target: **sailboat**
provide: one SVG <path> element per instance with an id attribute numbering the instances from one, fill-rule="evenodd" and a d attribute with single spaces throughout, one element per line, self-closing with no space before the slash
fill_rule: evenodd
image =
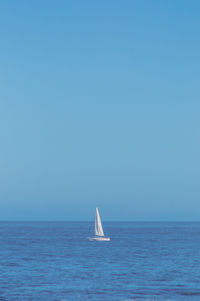
<path id="1" fill-rule="evenodd" d="M 106 237 L 105 238 L 103 229 L 100 216 L 98 208 L 96 208 L 95 219 L 94 236 L 95 237 L 88 237 L 89 241 L 110 241 L 110 237 Z"/>

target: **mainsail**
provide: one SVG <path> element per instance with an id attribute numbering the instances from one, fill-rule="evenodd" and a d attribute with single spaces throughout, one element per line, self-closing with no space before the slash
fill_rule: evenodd
<path id="1" fill-rule="evenodd" d="M 98 208 L 96 208 L 95 221 L 95 235 L 98 236 L 104 236 L 103 228 L 102 226 L 101 219 L 99 213 Z"/>

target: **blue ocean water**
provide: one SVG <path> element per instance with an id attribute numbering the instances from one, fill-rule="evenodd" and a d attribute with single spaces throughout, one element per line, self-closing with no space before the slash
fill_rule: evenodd
<path id="1" fill-rule="evenodd" d="M 143 300 L 147 301 L 154 300 L 200 300 L 200 223 L 164 223 L 110 222 L 104 223 L 105 232 L 109 233 L 111 237 L 111 242 L 90 242 L 86 240 L 90 223 L 84 222 L 0 222 L 0 301 L 7 301 L 46 300 L 44 301 L 103 300 L 129 301 Z"/>

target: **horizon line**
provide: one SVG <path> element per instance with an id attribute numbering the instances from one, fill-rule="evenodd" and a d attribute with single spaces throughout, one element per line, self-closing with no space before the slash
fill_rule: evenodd
<path id="1" fill-rule="evenodd" d="M 178 222 L 183 223 L 189 222 L 192 223 L 192 222 L 195 223 L 200 222 L 200 220 L 151 220 L 153 221 L 149 220 L 103 220 L 103 222 L 115 222 L 132 223 L 164 223 L 168 222 L 175 223 L 173 222 L 180 223 Z M 94 221 L 88 220 L 0 220 L 0 224 L 2 222 L 38 222 L 53 222 L 57 223 L 70 222 L 90 222 L 90 223 Z"/>

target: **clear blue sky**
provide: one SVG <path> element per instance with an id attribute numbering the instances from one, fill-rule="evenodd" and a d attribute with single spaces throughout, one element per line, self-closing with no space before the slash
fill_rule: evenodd
<path id="1" fill-rule="evenodd" d="M 0 5 L 0 182 L 0 220 L 91 220 L 97 204 L 105 220 L 200 220 L 200 42 L 200 1 L 169 0 L 165 1 L 148 0 L 126 1 L 109 0 L 95 1 L 61 1 L 4 1 Z"/>

